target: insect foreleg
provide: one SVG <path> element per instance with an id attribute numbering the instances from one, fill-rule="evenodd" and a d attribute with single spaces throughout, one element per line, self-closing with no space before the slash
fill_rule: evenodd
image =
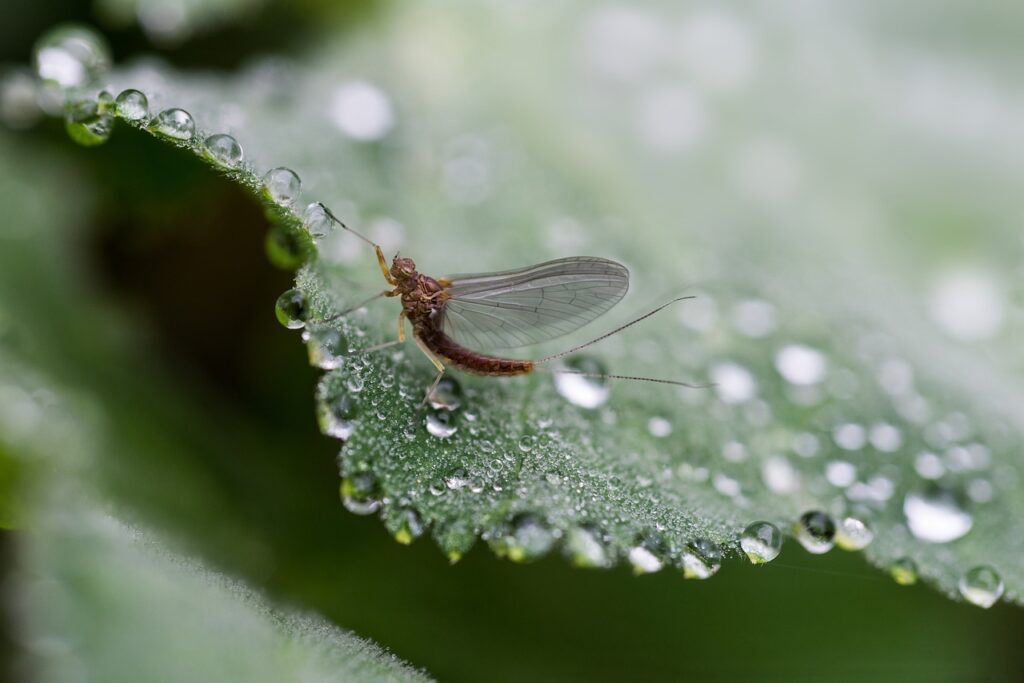
<path id="1" fill-rule="evenodd" d="M 395 296 L 391 290 L 385 290 L 361 302 L 323 320 L 322 322 L 330 322 L 338 319 L 374 301 L 379 298 L 384 297 Z"/>

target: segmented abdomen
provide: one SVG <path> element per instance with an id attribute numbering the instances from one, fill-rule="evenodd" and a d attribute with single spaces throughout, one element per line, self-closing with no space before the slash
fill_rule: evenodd
<path id="1" fill-rule="evenodd" d="M 534 370 L 534 363 L 529 360 L 510 359 L 490 356 L 470 350 L 460 345 L 428 322 L 424 324 L 414 324 L 414 332 L 427 348 L 453 367 L 471 374 L 494 376 L 511 376 L 529 374 Z"/>

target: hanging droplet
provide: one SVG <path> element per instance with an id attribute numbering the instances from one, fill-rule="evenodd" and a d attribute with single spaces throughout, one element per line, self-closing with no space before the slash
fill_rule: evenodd
<path id="1" fill-rule="evenodd" d="M 150 125 L 155 132 L 170 138 L 183 141 L 191 140 L 195 133 L 195 123 L 191 115 L 185 110 L 178 108 L 174 108 L 161 111 Z"/>
<path id="2" fill-rule="evenodd" d="M 109 139 L 114 127 L 114 118 L 111 112 L 113 105 L 113 97 L 108 93 L 102 91 L 96 99 L 86 98 L 68 101 L 65 106 L 65 127 L 72 140 L 81 145 L 88 147 L 100 145 Z"/>
<path id="3" fill-rule="evenodd" d="M 117 114 L 122 118 L 128 121 L 138 121 L 145 120 L 149 115 L 149 106 L 148 99 L 144 93 L 134 89 L 126 89 L 118 95 L 115 102 Z"/>
<path id="4" fill-rule="evenodd" d="M 554 544 L 555 537 L 550 528 L 534 515 L 524 514 L 513 519 L 511 525 L 511 532 L 506 539 L 506 545 L 507 557 L 516 562 L 528 562 L 538 559 L 546 554 Z"/>
<path id="5" fill-rule="evenodd" d="M 993 567 L 982 565 L 968 570 L 959 580 L 958 587 L 962 596 L 971 603 L 986 609 L 992 606 L 1002 595 L 1004 591 L 1004 584 L 1000 576 Z"/>
<path id="6" fill-rule="evenodd" d="M 320 430 L 326 436 L 343 440 L 348 439 L 355 429 L 354 419 L 357 413 L 355 402 L 346 393 L 330 399 L 320 399 L 317 404 L 317 419 Z"/>
<path id="7" fill-rule="evenodd" d="M 753 564 L 763 564 L 776 558 L 780 553 L 783 541 L 782 532 L 774 525 L 765 521 L 758 521 L 747 526 L 742 533 L 740 539 L 741 548 Z"/>
<path id="8" fill-rule="evenodd" d="M 847 516 L 840 521 L 836 530 L 835 541 L 836 545 L 843 550 L 854 551 L 861 550 L 869 545 L 874 538 L 874 533 L 867 524 L 856 518 Z"/>
<path id="9" fill-rule="evenodd" d="M 612 562 L 607 549 L 601 539 L 602 534 L 599 529 L 590 525 L 571 528 L 566 537 L 565 549 L 574 566 L 582 568 L 607 568 L 611 566 Z"/>
<path id="10" fill-rule="evenodd" d="M 344 507 L 355 514 L 364 515 L 372 514 L 381 508 L 381 502 L 376 479 L 371 472 L 360 472 L 343 479 L 340 487 L 340 491 Z"/>
<path id="11" fill-rule="evenodd" d="M 425 419 L 427 431 L 433 436 L 444 439 L 449 438 L 456 433 L 458 428 L 454 423 L 454 418 L 452 412 L 445 410 L 438 411 L 429 411 Z"/>
<path id="12" fill-rule="evenodd" d="M 80 87 L 96 81 L 109 69 L 111 63 L 110 50 L 102 36 L 90 28 L 80 25 L 64 24 L 55 27 L 44 33 L 36 43 L 34 49 L 34 63 L 37 74 L 44 82 L 65 89 Z"/>
<path id="13" fill-rule="evenodd" d="M 433 535 L 439 546 L 443 549 L 451 563 L 457 562 L 473 545 L 477 536 L 476 530 L 463 520 L 457 520 L 446 523 L 439 523 L 435 525 Z"/>
<path id="14" fill-rule="evenodd" d="M 299 239 L 298 232 L 282 223 L 276 223 L 268 230 L 265 245 L 268 260 L 275 266 L 284 270 L 295 270 L 304 264 L 306 253 L 305 246 Z"/>
<path id="15" fill-rule="evenodd" d="M 279 167 L 270 170 L 263 178 L 264 187 L 268 195 L 275 203 L 287 207 L 293 206 L 299 195 L 301 188 L 301 181 L 298 175 L 290 169 L 283 167 Z"/>
<path id="16" fill-rule="evenodd" d="M 227 134 L 214 134 L 204 139 L 204 148 L 206 156 L 219 165 L 226 168 L 237 168 L 243 160 L 243 150 L 235 138 Z"/>
<path id="17" fill-rule="evenodd" d="M 684 577 L 690 579 L 707 579 L 716 573 L 721 567 L 722 554 L 720 548 L 714 543 L 706 539 L 698 539 L 686 545 L 681 555 L 682 566 Z"/>
<path id="18" fill-rule="evenodd" d="M 311 329 L 306 340 L 308 357 L 310 365 L 326 370 L 332 370 L 342 367 L 348 350 L 347 344 L 339 329 L 331 327 L 320 327 L 314 331 Z"/>
<path id="19" fill-rule="evenodd" d="M 414 509 L 406 508 L 399 513 L 399 522 L 397 528 L 394 532 L 394 537 L 396 541 L 406 546 L 423 534 L 424 528 L 424 524 L 418 513 Z"/>
<path id="20" fill-rule="evenodd" d="M 644 537 L 633 547 L 628 552 L 628 559 L 633 569 L 634 574 L 638 575 L 660 571 L 664 565 L 664 558 L 668 551 L 667 543 L 659 536 L 652 532 Z"/>
<path id="21" fill-rule="evenodd" d="M 449 377 L 443 377 L 428 397 L 428 401 L 431 407 L 436 410 L 442 410 L 453 411 L 458 409 L 462 405 L 463 397 L 463 391 L 461 386 L 455 378 Z"/>
<path id="22" fill-rule="evenodd" d="M 905 586 L 916 584 L 918 577 L 918 573 L 916 563 L 911 559 L 907 557 L 903 557 L 893 562 L 889 569 L 890 574 L 897 584 Z"/>
<path id="23" fill-rule="evenodd" d="M 308 304 L 304 293 L 298 289 L 290 289 L 280 295 L 275 304 L 275 313 L 279 322 L 288 329 L 299 329 L 305 326 L 305 322 L 308 316 Z"/>
<path id="24" fill-rule="evenodd" d="M 610 392 L 606 379 L 586 375 L 603 375 L 607 373 L 603 364 L 595 358 L 581 353 L 570 358 L 565 363 L 564 369 L 568 372 L 556 372 L 554 377 L 555 387 L 559 394 L 571 403 L 580 407 L 591 409 L 597 408 L 607 402 Z"/>
<path id="25" fill-rule="evenodd" d="M 814 554 L 824 554 L 833 548 L 836 530 L 835 523 L 831 517 L 822 511 L 811 511 L 802 515 L 793 528 L 794 535 L 807 551 Z"/>

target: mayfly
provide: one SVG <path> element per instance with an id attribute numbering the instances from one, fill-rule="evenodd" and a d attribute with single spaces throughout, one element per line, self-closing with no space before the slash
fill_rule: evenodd
<path id="1" fill-rule="evenodd" d="M 381 247 L 337 218 L 325 205 L 318 204 L 330 219 L 374 248 L 379 266 L 390 288 L 328 319 L 337 319 L 382 297 L 399 297 L 403 306 L 398 319 L 398 339 L 364 349 L 367 353 L 406 342 L 405 321 L 410 322 L 414 341 L 438 372 L 426 395 L 430 398 L 448 366 L 476 375 L 511 376 L 530 374 L 541 366 L 589 347 L 649 317 L 668 306 L 691 297 L 678 297 L 619 327 L 575 347 L 537 360 L 516 359 L 489 355 L 475 349 L 516 348 L 546 341 L 571 333 L 609 310 L 626 294 L 629 282 L 628 268 L 614 261 L 598 257 L 576 257 L 562 258 L 519 269 L 490 273 L 455 275 L 435 278 L 419 273 L 413 260 L 396 254 L 389 267 Z M 559 369 L 550 372 L 582 375 L 586 377 L 646 381 L 695 388 L 704 387 L 679 381 L 622 375 L 590 373 Z"/>

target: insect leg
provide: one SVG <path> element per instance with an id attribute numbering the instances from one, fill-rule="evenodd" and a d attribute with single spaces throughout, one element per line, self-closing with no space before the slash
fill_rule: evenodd
<path id="1" fill-rule="evenodd" d="M 320 322 L 330 322 L 345 316 L 374 301 L 382 297 L 395 296 L 391 290 L 385 290 L 361 302 L 323 320 Z"/>
<path id="2" fill-rule="evenodd" d="M 427 403 L 430 397 L 438 385 L 445 371 L 445 367 L 435 354 L 422 343 L 419 338 L 414 336 L 417 345 L 420 349 L 429 359 L 438 371 L 437 375 L 425 394 L 424 399 L 421 406 Z"/>
<path id="3" fill-rule="evenodd" d="M 365 236 L 348 226 L 334 215 L 323 203 L 317 202 L 318 206 L 324 211 L 327 216 L 345 230 L 355 235 L 362 240 L 372 246 L 375 250 L 378 263 L 387 282 L 392 285 L 396 285 L 397 281 L 392 277 L 388 268 L 386 260 L 382 251 L 381 247 Z"/>

